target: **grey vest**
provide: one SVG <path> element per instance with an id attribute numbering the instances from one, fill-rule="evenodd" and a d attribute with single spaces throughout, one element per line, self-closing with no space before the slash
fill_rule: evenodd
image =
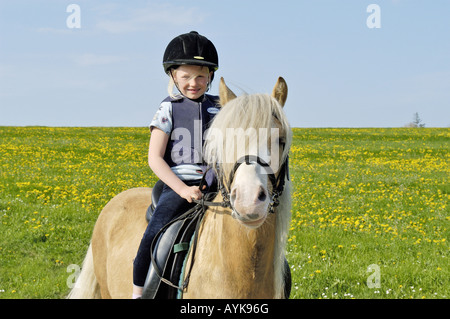
<path id="1" fill-rule="evenodd" d="M 170 97 L 166 98 L 163 102 L 172 102 L 172 120 L 173 128 L 165 152 L 164 158 L 167 163 L 171 167 L 183 164 L 197 164 L 201 165 L 203 163 L 202 152 L 205 131 L 209 126 L 212 120 L 220 109 L 218 103 L 219 97 L 205 94 L 202 102 L 196 102 L 184 97 L 174 99 Z"/>

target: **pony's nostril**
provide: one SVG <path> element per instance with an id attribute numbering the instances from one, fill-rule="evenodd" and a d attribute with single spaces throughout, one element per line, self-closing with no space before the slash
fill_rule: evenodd
<path id="1" fill-rule="evenodd" d="M 257 199 L 258 197 L 259 202 L 260 200 L 261 202 L 266 200 L 267 196 L 265 190 L 264 191 L 263 187 L 260 187 L 259 193 Z"/>

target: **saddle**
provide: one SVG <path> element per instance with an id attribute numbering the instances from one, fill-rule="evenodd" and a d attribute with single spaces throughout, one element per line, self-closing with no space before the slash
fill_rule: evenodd
<path id="1" fill-rule="evenodd" d="M 186 266 L 187 253 L 191 248 L 195 254 L 196 240 L 196 233 L 201 223 L 204 213 L 204 207 L 200 204 L 197 205 L 169 223 L 156 235 L 155 240 L 151 246 L 151 251 L 152 259 L 144 286 L 142 299 L 174 299 L 179 298 L 182 291 L 187 285 L 188 279 L 182 283 Z M 146 218 L 149 222 L 159 200 L 164 184 L 160 179 L 154 186 L 152 192 L 152 201 L 146 213 Z M 289 264 L 285 258 L 285 297 L 289 298 L 291 287 L 291 274 Z"/>
<path id="2" fill-rule="evenodd" d="M 142 299 L 175 299 L 188 282 L 179 284 L 185 265 L 186 257 L 192 242 L 193 236 L 199 226 L 203 216 L 203 209 L 197 205 L 169 223 L 157 234 L 155 238 L 156 242 L 153 242 L 151 248 L 152 259 L 144 286 Z M 152 191 L 152 202 L 146 213 L 146 218 L 149 222 L 156 207 L 164 184 L 159 180 L 155 185 Z"/>

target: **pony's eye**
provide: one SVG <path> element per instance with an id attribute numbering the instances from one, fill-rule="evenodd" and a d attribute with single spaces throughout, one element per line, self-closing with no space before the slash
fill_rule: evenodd
<path id="1" fill-rule="evenodd" d="M 286 144 L 286 139 L 284 137 L 280 137 L 278 140 L 279 145 L 284 147 Z"/>

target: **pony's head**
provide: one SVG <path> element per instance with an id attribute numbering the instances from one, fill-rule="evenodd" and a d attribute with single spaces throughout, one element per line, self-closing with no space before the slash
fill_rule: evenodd
<path id="1" fill-rule="evenodd" d="M 251 228 L 256 228 L 262 225 L 270 212 L 277 203 L 280 190 L 284 185 L 287 174 L 287 158 L 291 142 L 291 131 L 283 108 L 287 95 L 287 84 L 280 76 L 273 90 L 272 95 L 264 94 L 245 95 L 238 97 L 228 88 L 222 78 L 220 84 L 219 92 L 222 109 L 215 118 L 208 131 L 206 139 L 204 156 L 207 163 L 217 170 L 217 174 L 225 189 L 232 208 L 232 216 L 241 223 Z"/>

